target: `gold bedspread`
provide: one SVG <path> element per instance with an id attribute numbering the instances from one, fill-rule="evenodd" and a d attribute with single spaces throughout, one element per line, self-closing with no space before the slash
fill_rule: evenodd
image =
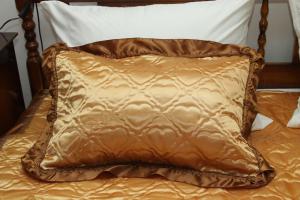
<path id="1" fill-rule="evenodd" d="M 258 101 L 259 111 L 263 114 L 274 119 L 273 123 L 262 131 L 254 132 L 250 138 L 251 143 L 258 149 L 269 163 L 275 168 L 277 175 L 273 181 L 265 187 L 257 189 L 230 190 L 218 189 L 206 189 L 182 183 L 173 182 L 160 179 L 150 179 L 128 178 L 97 179 L 92 181 L 65 183 L 43 183 L 30 178 L 24 173 L 21 167 L 20 159 L 36 140 L 46 126 L 45 116 L 50 104 L 50 97 L 46 94 L 39 96 L 35 101 L 19 123 L 11 130 L 9 134 L 0 140 L 0 199 L 76 199 L 80 198 L 85 199 L 138 199 L 256 199 L 300 199 L 300 129 L 292 129 L 286 128 L 287 122 L 291 116 L 296 106 L 297 100 L 300 93 L 284 93 L 258 92 Z"/>

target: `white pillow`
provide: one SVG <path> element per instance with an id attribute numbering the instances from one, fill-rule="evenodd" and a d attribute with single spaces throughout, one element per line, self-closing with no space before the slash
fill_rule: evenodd
<path id="1" fill-rule="evenodd" d="M 289 121 L 287 125 L 287 127 L 294 128 L 300 128 L 300 96 L 298 100 L 298 105 L 295 111 L 294 112 L 292 117 Z"/>
<path id="2" fill-rule="evenodd" d="M 247 35 L 249 22 L 254 6 L 255 0 L 217 0 L 213 1 L 196 2 L 180 4 L 164 4 L 133 7 L 115 7 L 93 6 L 74 6 L 57 1 L 44 1 L 40 4 L 42 9 L 59 39 L 72 47 L 103 40 L 140 37 L 141 38 L 176 39 L 190 39 L 209 40 L 223 43 L 240 44 L 245 44 Z"/>
<path id="3" fill-rule="evenodd" d="M 261 130 L 265 128 L 273 122 L 273 120 L 259 113 L 256 116 L 256 117 L 252 125 L 251 131 L 257 131 Z"/>
<path id="4" fill-rule="evenodd" d="M 293 20 L 294 28 L 297 35 L 299 44 L 300 44 L 300 0 L 289 0 L 290 6 L 291 11 Z M 300 48 L 299 50 L 299 56 L 300 54 Z"/>

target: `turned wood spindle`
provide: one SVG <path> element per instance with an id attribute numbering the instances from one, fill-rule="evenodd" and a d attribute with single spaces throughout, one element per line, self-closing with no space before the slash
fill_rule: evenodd
<path id="1" fill-rule="evenodd" d="M 45 84 L 43 81 L 44 80 L 42 75 L 41 66 L 41 58 L 38 49 L 38 43 L 36 40 L 35 28 L 35 24 L 33 20 L 33 6 L 30 11 L 24 19 L 23 18 L 22 26 L 24 30 L 24 36 L 26 40 L 26 42 L 25 46 L 27 50 L 27 69 L 30 82 L 31 89 L 32 95 L 33 96 L 43 89 Z M 18 10 L 21 11 L 27 1 L 25 0 L 16 0 L 16 5 Z"/>
<path id="2" fill-rule="evenodd" d="M 259 45 L 258 51 L 263 57 L 265 56 L 265 52 L 266 38 L 266 31 L 268 26 L 268 22 L 269 6 L 269 0 L 264 0 L 262 1 L 261 12 L 261 18 L 259 23 L 260 35 L 259 33 L 258 43 L 258 47 Z"/>

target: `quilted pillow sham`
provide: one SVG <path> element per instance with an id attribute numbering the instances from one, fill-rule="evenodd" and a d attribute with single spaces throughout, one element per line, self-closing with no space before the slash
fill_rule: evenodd
<path id="1" fill-rule="evenodd" d="M 48 129 L 22 159 L 23 169 L 33 177 L 46 181 L 77 181 L 88 180 L 107 175 L 118 177 L 163 177 L 169 180 L 177 181 L 205 187 L 240 188 L 253 188 L 265 185 L 274 177 L 274 171 L 258 152 L 248 144 L 245 138 L 249 133 L 255 114 L 255 92 L 258 71 L 262 68 L 262 58 L 249 48 L 203 41 L 186 40 L 123 39 L 99 42 L 76 48 L 69 48 L 62 44 L 53 45 L 44 52 L 44 67 L 50 81 L 50 92 L 53 98 L 51 110 L 48 115 L 49 125 Z"/>

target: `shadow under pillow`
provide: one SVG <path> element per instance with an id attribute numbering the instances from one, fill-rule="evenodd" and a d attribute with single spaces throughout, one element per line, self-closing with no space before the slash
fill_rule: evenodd
<path id="1" fill-rule="evenodd" d="M 206 187 L 239 188 L 256 188 L 267 184 L 275 175 L 274 170 L 253 147 L 248 144 L 245 138 L 249 135 L 255 114 L 255 91 L 257 84 L 257 74 L 262 67 L 262 58 L 249 48 L 204 41 L 188 40 L 127 39 L 99 42 L 75 48 L 69 48 L 62 44 L 55 45 L 45 50 L 43 67 L 50 82 L 50 92 L 53 98 L 48 118 L 49 125 L 48 129 L 22 159 L 23 169 L 33 177 L 46 181 L 78 181 L 94 179 L 105 173 L 109 173 L 117 177 L 152 177 L 158 175 L 170 180 Z"/>

